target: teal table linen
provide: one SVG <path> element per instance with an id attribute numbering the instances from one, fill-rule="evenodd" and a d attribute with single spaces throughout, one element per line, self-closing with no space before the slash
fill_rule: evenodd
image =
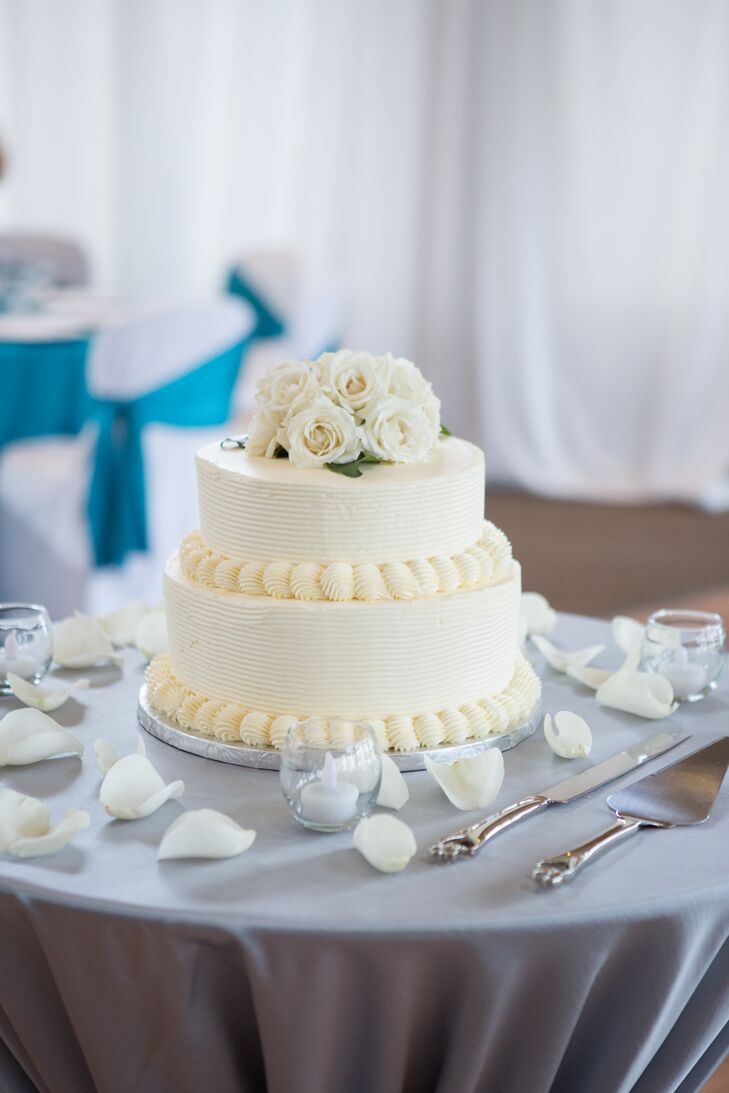
<path id="1" fill-rule="evenodd" d="M 0 448 L 12 442 L 52 435 L 77 435 L 89 415 L 90 401 L 86 384 L 86 360 L 90 340 L 84 338 L 57 342 L 0 342 Z"/>

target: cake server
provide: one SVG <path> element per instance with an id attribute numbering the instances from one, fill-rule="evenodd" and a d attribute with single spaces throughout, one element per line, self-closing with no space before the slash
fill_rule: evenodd
<path id="1" fill-rule="evenodd" d="M 729 737 L 723 737 L 713 743 L 666 767 L 635 782 L 608 797 L 607 804 L 617 815 L 617 823 L 582 845 L 538 862 L 532 875 L 544 887 L 555 887 L 570 878 L 599 852 L 644 827 L 665 828 L 703 823 L 708 819 L 729 765 Z"/>
<path id="2" fill-rule="evenodd" d="M 500 811 L 441 839 L 430 848 L 430 854 L 437 860 L 449 862 L 462 857 L 472 857 L 488 840 L 520 820 L 552 804 L 563 804 L 580 797 L 651 760 L 689 738 L 689 734 L 673 731 L 659 733 L 553 787 L 509 805 Z"/>

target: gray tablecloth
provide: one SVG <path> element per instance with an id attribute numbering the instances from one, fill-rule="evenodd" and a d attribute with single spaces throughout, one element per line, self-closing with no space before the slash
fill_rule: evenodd
<path id="1" fill-rule="evenodd" d="M 723 789 L 707 826 L 642 834 L 602 858 L 562 891 L 536 892 L 528 878 L 533 861 L 598 831 L 610 818 L 603 791 L 570 806 L 555 807 L 499 838 L 478 859 L 453 866 L 430 865 L 425 850 L 436 837 L 466 822 L 425 773 L 407 775 L 412 797 L 400 815 L 414 828 L 421 853 L 399 876 L 376 873 L 351 847 L 351 834 L 317 835 L 296 827 L 281 796 L 277 774 L 230 767 L 187 755 L 148 737 L 147 752 L 166 780 L 185 779 L 185 796 L 143 821 L 109 820 L 97 801 L 100 778 L 93 759 L 93 740 L 103 734 L 124 754 L 136 745 L 136 699 L 143 673 L 139 654 L 129 651 L 123 675 L 96 669 L 94 687 L 55 715 L 88 744 L 83 763 L 69 758 L 1 771 L 3 785 L 44 798 L 55 817 L 68 807 L 88 808 L 93 824 L 55 857 L 0 862 L 0 1088 L 4 1091 L 177 1093 L 263 1091 L 278 1093 L 663 1093 L 696 1091 L 729 1049 L 729 784 Z M 259 832 L 251 851 L 227 862 L 155 862 L 155 849 L 163 832 L 183 808 L 217 807 Z M 595 738 L 590 762 L 603 759 L 665 725 L 598 708 L 591 693 L 537 660 L 546 710 L 573 709 L 589 719 Z M 494 808 L 575 774 L 586 763 L 561 761 L 548 750 L 541 732 L 506 755 L 506 780 Z M 729 730 L 727 683 L 704 702 L 680 709 L 669 721 L 694 735 L 671 759 Z M 609 648 L 597 662 L 611 667 L 620 660 L 604 623 L 565 615 L 554 636 L 568 648 L 604 639 Z"/>

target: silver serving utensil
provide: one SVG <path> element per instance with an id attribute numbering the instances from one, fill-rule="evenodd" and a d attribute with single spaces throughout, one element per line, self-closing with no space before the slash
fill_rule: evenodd
<path id="1" fill-rule="evenodd" d="M 538 862 L 532 875 L 539 884 L 551 888 L 570 878 L 599 852 L 644 826 L 664 828 L 702 823 L 708 819 L 729 764 L 729 737 L 723 737 L 713 743 L 611 795 L 606 803 L 617 814 L 618 822 L 582 845 Z"/>
<path id="2" fill-rule="evenodd" d="M 451 862 L 463 857 L 472 857 L 487 841 L 519 820 L 552 804 L 562 804 L 588 793 L 602 785 L 631 771 L 689 738 L 688 734 L 677 731 L 659 733 L 551 788 L 510 805 L 498 812 L 441 839 L 430 848 L 430 853 L 436 860 Z"/>

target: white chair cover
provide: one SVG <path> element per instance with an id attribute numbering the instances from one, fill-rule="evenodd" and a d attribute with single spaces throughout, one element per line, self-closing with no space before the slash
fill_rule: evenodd
<path id="1" fill-rule="evenodd" d="M 0 525 L 12 528 L 12 547 L 0 533 L 0 599 L 13 599 L 19 587 L 40 585 L 40 568 L 58 576 L 59 584 L 46 587 L 45 604 L 56 618 L 78 608 L 100 613 L 112 609 L 130 595 L 144 595 L 153 603 L 160 598 L 163 562 L 185 532 L 197 525 L 197 493 L 194 483 L 194 452 L 203 444 L 230 431 L 224 425 L 202 430 L 150 425 L 143 436 L 146 473 L 149 551 L 132 557 L 121 567 L 93 572 L 86 511 L 95 435 L 91 428 L 75 438 L 48 438 L 7 446 L 0 461 Z M 230 296 L 200 304 L 170 306 L 141 313 L 97 336 L 89 358 L 89 387 L 95 396 L 105 398 L 134 398 L 184 374 L 249 333 L 255 321 L 249 305 Z M 27 571 L 31 563 L 35 571 L 29 583 Z M 83 587 L 83 602 L 79 601 L 79 587 Z"/>

